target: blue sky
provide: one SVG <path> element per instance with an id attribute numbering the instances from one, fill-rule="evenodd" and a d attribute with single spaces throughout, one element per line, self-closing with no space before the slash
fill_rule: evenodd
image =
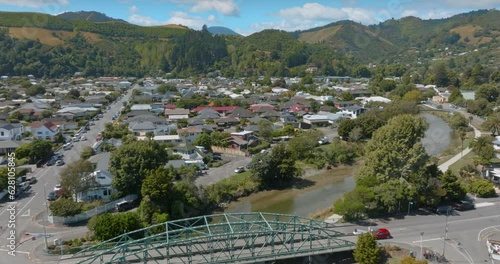
<path id="1" fill-rule="evenodd" d="M 147 26 L 170 24 L 181 24 L 194 29 L 200 29 L 204 23 L 210 26 L 223 26 L 231 28 L 241 34 L 246 35 L 270 28 L 290 31 L 315 27 L 341 20 L 349 19 L 365 24 L 373 24 L 392 18 L 398 18 L 411 15 L 426 19 L 447 17 L 470 10 L 500 8 L 500 0 L 328 0 L 305 1 L 297 0 L 0 0 L 0 11 L 30 11 L 56 14 L 66 11 L 98 11 L 115 18 L 119 18 L 135 24 Z"/>

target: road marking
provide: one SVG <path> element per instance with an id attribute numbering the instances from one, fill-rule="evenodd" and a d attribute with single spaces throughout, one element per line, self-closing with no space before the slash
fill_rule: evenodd
<path id="1" fill-rule="evenodd" d="M 495 227 L 500 227 L 500 225 L 496 225 L 498 226 L 491 226 L 484 228 L 478 232 L 478 235 L 477 240 L 479 241 L 483 240 L 481 238 L 483 232 L 489 229 L 494 229 L 498 231 L 499 230 Z"/>
<path id="2" fill-rule="evenodd" d="M 22 217 L 29 217 L 30 215 L 30 209 L 28 209 L 25 213 L 20 216 Z"/>
<path id="3" fill-rule="evenodd" d="M 16 215 L 16 216 L 20 214 L 24 209 L 28 204 L 29 206 L 29 204 L 38 194 L 39 193 L 35 193 L 35 195 L 21 208 Z"/>
<path id="4" fill-rule="evenodd" d="M 427 242 L 431 241 L 442 240 L 442 237 L 438 237 L 440 238 L 436 238 L 423 240 L 412 241 L 412 243 L 420 243 Z"/>
<path id="5" fill-rule="evenodd" d="M 488 202 L 481 202 L 483 203 L 478 203 L 474 206 L 477 208 L 485 207 L 490 206 L 496 205 L 494 203 Z"/>

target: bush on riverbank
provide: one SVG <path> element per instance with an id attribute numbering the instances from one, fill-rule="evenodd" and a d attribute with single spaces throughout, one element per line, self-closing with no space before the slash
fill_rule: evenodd
<path id="1" fill-rule="evenodd" d="M 217 204 L 224 202 L 229 202 L 248 195 L 259 190 L 260 188 L 260 183 L 256 178 L 252 176 L 250 172 L 243 172 L 245 173 L 238 174 L 211 185 L 207 187 L 207 191 L 208 199 L 213 202 Z"/>

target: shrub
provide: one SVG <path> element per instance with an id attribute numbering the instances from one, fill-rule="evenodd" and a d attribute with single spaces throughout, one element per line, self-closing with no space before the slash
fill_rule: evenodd
<path id="1" fill-rule="evenodd" d="M 66 198 L 62 198 L 50 203 L 49 207 L 51 211 L 54 216 L 67 217 L 76 215 L 81 213 L 82 211 L 82 204 L 76 202 L 71 199 Z"/>
<path id="2" fill-rule="evenodd" d="M 476 179 L 470 184 L 469 188 L 469 192 L 470 192 L 476 195 L 481 198 L 493 197 L 497 195 L 496 194 L 494 187 L 496 186 L 489 181 L 485 179 Z"/>
<path id="3" fill-rule="evenodd" d="M 255 147 L 252 147 L 248 148 L 248 152 L 252 154 L 256 154 L 261 152 L 261 151 L 270 147 L 270 143 L 266 142 L 263 143 Z"/>

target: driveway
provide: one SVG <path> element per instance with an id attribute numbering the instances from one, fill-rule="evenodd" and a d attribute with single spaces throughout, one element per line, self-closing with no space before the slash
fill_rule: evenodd
<path id="1" fill-rule="evenodd" d="M 233 155 L 229 155 L 223 154 L 222 157 L 225 160 L 229 160 L 231 161 L 219 167 L 215 168 L 210 168 L 207 172 L 207 174 L 200 176 L 196 179 L 196 185 L 209 185 L 215 183 L 231 176 L 235 174 L 234 170 L 238 167 L 242 166 L 244 167 L 250 163 L 251 159 L 250 157 L 246 157 Z"/>

